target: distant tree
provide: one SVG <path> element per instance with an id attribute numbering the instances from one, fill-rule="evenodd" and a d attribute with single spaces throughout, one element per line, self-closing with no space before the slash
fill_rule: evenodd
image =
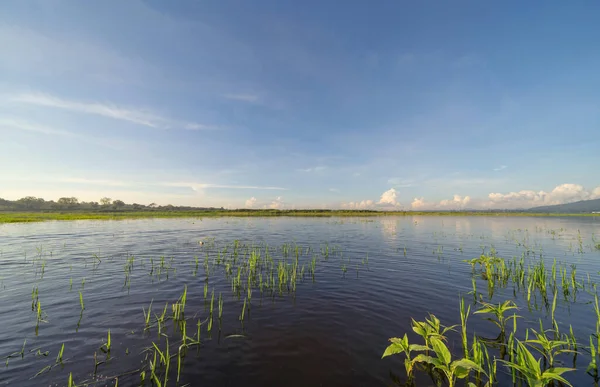
<path id="1" fill-rule="evenodd" d="M 28 196 L 17 200 L 17 205 L 24 208 L 28 210 L 36 209 L 40 209 L 44 203 L 44 199 L 43 198 L 39 198 L 32 196 Z"/>
<path id="2" fill-rule="evenodd" d="M 58 199 L 57 204 L 62 208 L 73 208 L 77 206 L 79 202 L 77 198 L 75 197 L 62 197 Z"/>
<path id="3" fill-rule="evenodd" d="M 90 202 L 90 206 L 93 208 L 97 208 L 99 207 L 99 203 L 97 202 Z"/>
<path id="4" fill-rule="evenodd" d="M 144 208 L 144 205 L 136 203 L 133 203 L 132 206 L 134 210 L 140 210 Z"/>
<path id="5" fill-rule="evenodd" d="M 112 199 L 108 197 L 104 197 L 100 199 L 100 204 L 104 206 L 108 206 L 112 203 Z"/>
<path id="6" fill-rule="evenodd" d="M 156 203 L 149 203 L 147 207 L 151 208 L 155 208 L 156 207 Z"/>
<path id="7" fill-rule="evenodd" d="M 122 207 L 126 205 L 125 204 L 123 201 L 119 200 L 114 200 L 112 203 L 114 209 L 117 209 Z"/>

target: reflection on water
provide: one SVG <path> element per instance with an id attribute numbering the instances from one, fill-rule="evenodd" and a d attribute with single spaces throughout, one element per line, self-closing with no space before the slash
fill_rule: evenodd
<path id="1" fill-rule="evenodd" d="M 298 386 L 315 385 L 340 386 L 391 385 L 391 372 L 403 381 L 401 358 L 380 359 L 389 337 L 411 332 L 410 317 L 421 319 L 431 312 L 448 324 L 458 323 L 459 296 L 471 297 L 471 267 L 461 261 L 495 250 L 502 257 L 559 259 L 596 279 L 600 264 L 600 251 L 593 249 L 593 238 L 600 240 L 600 218 L 462 217 L 411 216 L 403 217 L 299 219 L 291 218 L 202 219 L 52 222 L 0 225 L 0 322 L 0 358 L 20 351 L 26 339 L 25 356 L 10 357 L 8 366 L 0 370 L 0 384 L 13 386 L 65 385 L 70 372 L 77 381 L 94 379 L 94 357 L 110 329 L 114 348 L 110 359 L 98 367 L 96 380 L 121 374 L 119 385 L 139 385 L 139 372 L 125 375 L 147 363 L 144 350 L 159 338 L 156 328 L 144 331 L 144 312 L 152 302 L 153 314 L 160 314 L 166 303 L 176 302 L 187 284 L 186 315 L 191 314 L 188 335 L 195 334 L 195 321 L 207 321 L 210 301 L 205 301 L 205 289 L 223 297 L 222 324 L 216 322 L 211 335 L 202 324 L 202 346 L 184 359 L 180 382 L 192 385 L 249 386 L 278 385 Z M 268 250 L 274 265 L 292 265 L 299 247 L 296 290 L 270 293 L 255 287 L 243 323 L 239 317 L 245 301 L 232 290 L 237 264 L 227 268 L 224 259 L 231 259 L 236 239 L 240 246 L 260 246 L 263 261 Z M 561 321 L 576 323 L 575 331 L 584 343 L 595 323 L 590 295 L 583 291 L 575 304 L 559 303 L 556 313 Z M 493 324 L 477 317 L 469 319 L 470 327 L 483 336 L 496 337 Z M 38 287 L 40 304 L 47 321 L 39 324 L 39 335 L 35 335 L 36 311 L 32 309 L 32 288 Z M 541 311 L 528 311 L 521 298 L 516 298 L 527 323 L 534 326 Z M 591 379 L 582 370 L 567 376 L 574 385 L 590 385 Z M 55 357 L 64 342 L 66 362 L 56 367 Z M 512 288 L 496 292 L 494 301 L 513 297 Z M 460 350 L 459 338 L 449 335 L 453 350 Z M 250 250 L 240 250 L 239 262 L 248 260 Z M 79 297 L 81 291 L 86 309 L 81 313 Z M 316 264 L 314 281 L 310 269 L 314 256 Z M 172 327 L 166 333 L 171 337 L 177 336 Z M 49 370 L 34 378 L 39 371 L 50 366 Z M 417 385 L 430 385 L 426 377 Z M 200 247 L 198 240 L 212 241 Z"/>

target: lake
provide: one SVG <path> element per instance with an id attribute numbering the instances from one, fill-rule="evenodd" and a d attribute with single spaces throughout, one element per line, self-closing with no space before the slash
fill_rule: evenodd
<path id="1" fill-rule="evenodd" d="M 403 385 L 407 379 L 402 355 L 381 358 L 390 338 L 407 334 L 411 342 L 422 344 L 411 328 L 411 318 L 422 322 L 431 312 L 445 325 L 460 324 L 459 304 L 462 296 L 473 312 L 484 302 L 498 303 L 511 299 L 518 307 L 518 338 L 524 341 L 526 328 L 538 329 L 541 318 L 545 329 L 552 328 L 551 306 L 554 292 L 549 285 L 547 298 L 537 291 L 499 281 L 490 289 L 490 277 L 463 261 L 487 255 L 538 267 L 543 262 L 548 278 L 556 258 L 558 287 L 554 318 L 563 333 L 571 328 L 579 344 L 575 364 L 577 370 L 562 375 L 575 386 L 594 385 L 594 378 L 585 372 L 590 360 L 589 337 L 597 331 L 593 297 L 600 267 L 600 218 L 588 217 L 505 217 L 422 216 L 410 217 L 341 218 L 230 218 L 52 222 L 0 225 L 0 359 L 0 386 L 67 386 L 70 374 L 75 385 L 124 386 L 151 385 L 153 362 L 156 378 L 163 382 L 167 372 L 168 385 L 215 386 L 374 386 Z M 467 325 L 469 342 L 473 336 L 497 338 L 500 330 L 482 314 L 470 314 Z M 453 356 L 462 357 L 460 326 L 445 336 Z M 497 362 L 498 385 L 512 385 L 510 370 Z M 417 386 L 435 385 L 426 371 L 415 372 Z M 573 367 L 573 353 L 559 354 L 556 365 Z M 500 357 L 499 346 L 489 343 L 490 356 Z M 160 360 L 161 353 L 171 359 L 168 373 Z M 511 319 L 506 332 L 514 330 Z M 57 358 L 64 343 L 61 360 Z"/>

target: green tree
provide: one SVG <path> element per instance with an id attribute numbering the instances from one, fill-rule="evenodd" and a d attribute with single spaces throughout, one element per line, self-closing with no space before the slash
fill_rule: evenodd
<path id="1" fill-rule="evenodd" d="M 57 202 L 60 207 L 63 208 L 74 208 L 78 205 L 79 201 L 76 197 L 60 197 Z"/>
<path id="2" fill-rule="evenodd" d="M 114 200 L 112 203 L 114 209 L 118 209 L 126 205 L 125 204 L 123 201 L 119 200 Z"/>
<path id="3" fill-rule="evenodd" d="M 44 203 L 44 199 L 43 198 L 39 198 L 32 196 L 28 196 L 17 200 L 17 202 L 18 206 L 24 208 L 28 210 L 40 209 Z"/>
<path id="4" fill-rule="evenodd" d="M 104 197 L 100 199 L 100 204 L 105 207 L 110 205 L 112 203 L 112 199 L 108 197 Z"/>

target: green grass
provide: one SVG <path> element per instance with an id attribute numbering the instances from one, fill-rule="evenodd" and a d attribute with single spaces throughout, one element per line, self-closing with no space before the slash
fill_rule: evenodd
<path id="1" fill-rule="evenodd" d="M 98 212 L 70 211 L 42 212 L 0 212 L 0 223 L 36 222 L 54 220 L 112 220 L 154 218 L 192 218 L 215 217 L 276 217 L 280 216 L 293 217 L 366 217 L 389 216 L 537 216 L 600 216 L 600 214 L 583 213 L 577 214 L 544 213 L 508 212 L 476 212 L 466 211 L 462 212 L 450 211 L 427 212 L 407 211 L 380 211 L 358 210 L 217 210 L 215 211 L 142 211 Z"/>

